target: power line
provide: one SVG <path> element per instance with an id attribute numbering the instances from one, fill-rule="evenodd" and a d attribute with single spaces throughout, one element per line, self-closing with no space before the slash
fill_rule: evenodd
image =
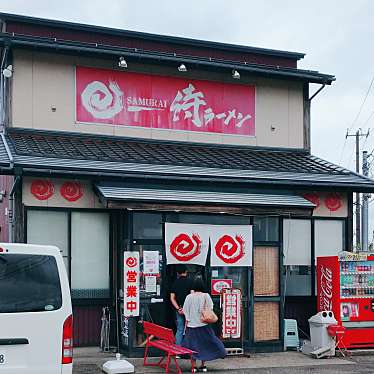
<path id="1" fill-rule="evenodd" d="M 360 115 L 365 104 L 373 84 L 374 80 L 374 75 L 369 85 L 368 89 L 362 102 L 358 112 L 350 127 L 347 130 L 347 135 L 349 132 L 354 126 Z M 340 164 L 342 159 L 347 141 L 347 136 L 346 136 L 342 149 L 339 161 L 339 165 Z M 367 120 L 364 125 L 365 126 L 370 119 L 373 114 L 374 116 L 374 111 L 373 111 Z M 353 153 L 355 151 L 353 151 L 350 159 L 352 159 Z"/>
<path id="2" fill-rule="evenodd" d="M 361 113 L 367 99 L 374 81 L 374 75 L 373 78 L 372 78 L 368 89 L 366 93 L 363 101 L 357 114 L 348 131 L 350 131 L 353 127 L 358 119 Z M 374 110 L 372 114 L 373 116 L 374 112 Z"/>
<path id="3" fill-rule="evenodd" d="M 374 114 L 374 110 L 373 110 L 365 122 L 363 126 L 363 129 L 365 127 L 370 120 Z"/>

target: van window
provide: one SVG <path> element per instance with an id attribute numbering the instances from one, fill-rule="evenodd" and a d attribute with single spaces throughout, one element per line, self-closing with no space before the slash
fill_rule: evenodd
<path id="1" fill-rule="evenodd" d="M 60 282 L 56 260 L 53 256 L 21 254 L 0 254 L 0 313 L 27 312 L 51 311 L 61 308 L 62 304 L 62 299 Z"/>

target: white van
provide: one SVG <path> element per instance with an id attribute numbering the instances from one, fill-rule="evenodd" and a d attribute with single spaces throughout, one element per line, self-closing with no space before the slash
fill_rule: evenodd
<path id="1" fill-rule="evenodd" d="M 72 374 L 72 309 L 68 279 L 61 253 L 57 247 L 36 245 L 0 243 L 0 374 Z"/>

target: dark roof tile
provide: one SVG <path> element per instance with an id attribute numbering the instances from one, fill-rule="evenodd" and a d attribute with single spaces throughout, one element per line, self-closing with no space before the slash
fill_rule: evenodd
<path id="1" fill-rule="evenodd" d="M 77 160 L 85 160 L 165 165 L 229 169 L 268 171 L 283 172 L 347 175 L 351 172 L 338 166 L 299 150 L 258 149 L 247 147 L 218 146 L 154 141 L 147 141 L 123 138 L 111 139 L 105 137 L 53 132 L 31 131 L 20 129 L 11 129 L 8 134 L 8 140 L 12 149 L 16 155 L 51 158 L 59 158 Z"/>

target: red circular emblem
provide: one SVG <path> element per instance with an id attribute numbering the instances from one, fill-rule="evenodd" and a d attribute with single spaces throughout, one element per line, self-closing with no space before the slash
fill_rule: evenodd
<path id="1" fill-rule="evenodd" d="M 241 236 L 237 235 L 233 238 L 232 236 L 224 234 L 218 241 L 215 246 L 215 251 L 217 256 L 224 262 L 228 264 L 233 264 L 240 260 L 244 255 L 244 246 L 245 242 Z"/>
<path id="2" fill-rule="evenodd" d="M 126 265 L 131 268 L 136 266 L 137 264 L 137 259 L 134 257 L 128 257 L 126 260 Z"/>
<path id="3" fill-rule="evenodd" d="M 38 180 L 34 180 L 31 185 L 31 193 L 39 200 L 46 200 L 50 198 L 54 193 L 54 186 L 49 180 L 45 180 L 39 179 Z"/>
<path id="4" fill-rule="evenodd" d="M 304 198 L 309 201 L 316 205 L 315 209 L 316 207 L 317 209 L 320 205 L 320 198 L 318 194 L 316 193 L 307 193 L 303 195 Z"/>
<path id="5" fill-rule="evenodd" d="M 174 238 L 170 245 L 170 253 L 178 260 L 182 262 L 186 262 L 199 255 L 201 248 L 201 241 L 200 237 L 196 234 L 189 235 L 185 233 L 181 233 Z"/>
<path id="6" fill-rule="evenodd" d="M 336 211 L 341 208 L 342 204 L 342 199 L 339 193 L 328 193 L 326 197 L 324 203 L 325 201 L 325 206 L 331 211 Z"/>
<path id="7" fill-rule="evenodd" d="M 71 202 L 73 202 L 79 200 L 83 195 L 83 188 L 80 182 L 64 182 L 60 189 L 60 194 L 67 200 Z"/>

